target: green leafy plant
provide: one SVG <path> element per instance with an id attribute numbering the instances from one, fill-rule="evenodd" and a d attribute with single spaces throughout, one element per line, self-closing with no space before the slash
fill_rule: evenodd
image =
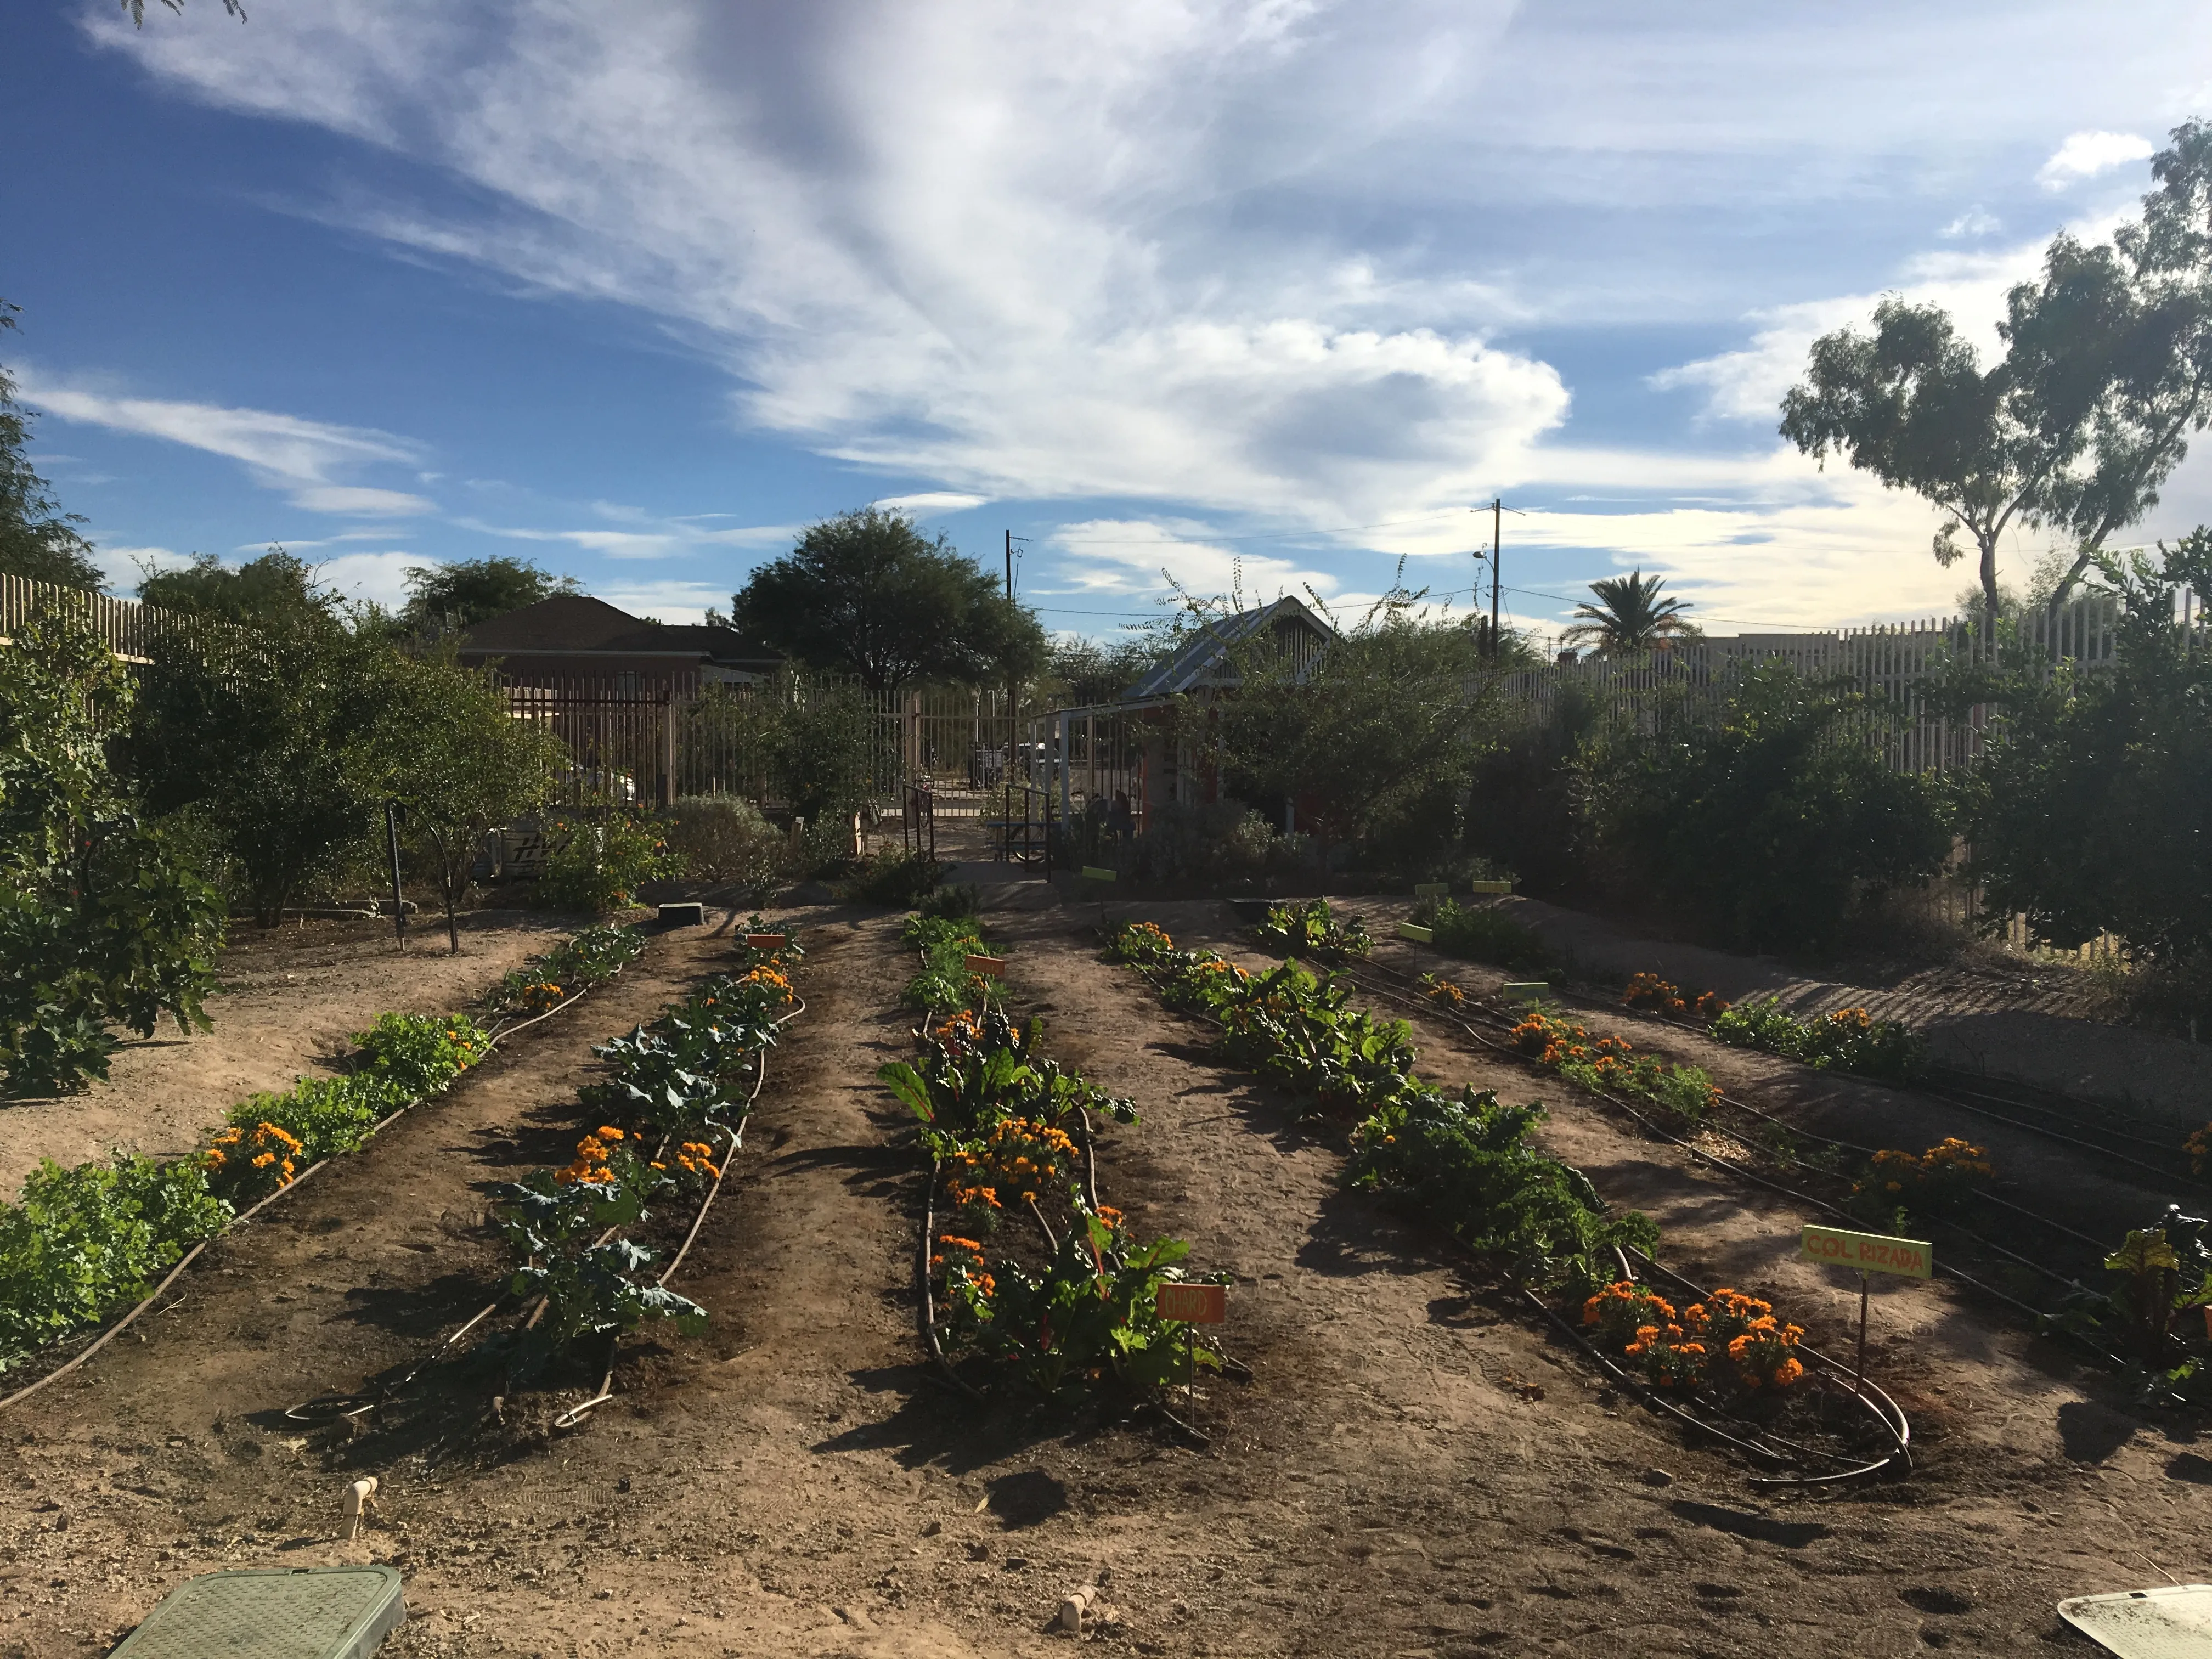
<path id="1" fill-rule="evenodd" d="M 1079 1189 L 1068 1193 L 1078 1224 L 1056 1240 L 1042 1267 L 1032 1269 L 1008 1258 L 984 1273 L 981 1247 L 973 1241 L 941 1240 L 937 1273 L 952 1344 L 1006 1367 L 1048 1401 L 1111 1381 L 1126 1392 L 1140 1395 L 1155 1392 L 1181 1375 L 1186 1363 L 1218 1370 L 1219 1357 L 1185 1322 L 1164 1319 L 1156 1311 L 1159 1286 L 1185 1279 L 1178 1265 L 1190 1255 L 1187 1242 L 1168 1238 L 1140 1245 L 1127 1237 L 1125 1221 L 1110 1208 L 1092 1209 Z"/>
<path id="2" fill-rule="evenodd" d="M 1909 1081 L 1926 1069 L 1925 1042 L 1901 1023 L 1873 1018 L 1863 1008 L 1838 1010 L 1809 1020 L 1798 1020 L 1782 1009 L 1778 998 L 1767 996 L 1723 1008 L 1711 1021 L 1711 1034 L 1722 1042 L 1780 1054 L 1820 1069 L 1831 1068 L 1892 1081 Z"/>
<path id="3" fill-rule="evenodd" d="M 1416 924 L 1431 928 L 1431 945 L 1440 951 L 1465 959 L 1486 962 L 1512 969 L 1541 969 L 1551 959 L 1542 938 L 1534 930 L 1502 909 L 1484 906 L 1462 907 L 1448 896 L 1440 902 L 1425 902 L 1415 907 L 1412 919 Z"/>
<path id="4" fill-rule="evenodd" d="M 1358 1127 L 1346 1176 L 1348 1185 L 1385 1195 L 1518 1277 L 1538 1285 L 1560 1285 L 1578 1297 L 1612 1279 L 1611 1253 L 1616 1246 L 1650 1252 L 1657 1248 L 1657 1227 L 1640 1212 L 1612 1214 L 1583 1173 L 1536 1150 L 1528 1136 L 1545 1115 L 1540 1105 L 1504 1106 L 1492 1092 L 1465 1089 L 1457 1098 L 1422 1086 L 1407 1090 Z"/>
<path id="5" fill-rule="evenodd" d="M 138 1299 L 194 1244 L 221 1231 L 233 1215 L 231 1206 L 210 1192 L 204 1171 L 197 1158 L 165 1163 L 120 1152 L 109 1163 L 88 1163 L 67 1169 L 45 1160 L 25 1182 L 17 1203 L 0 1206 L 0 1366 L 15 1362 L 46 1341 L 101 1319 L 113 1307 Z"/>
<path id="6" fill-rule="evenodd" d="M 1572 1081 L 1595 1091 L 1637 1096 L 1659 1105 L 1691 1124 L 1699 1122 L 1720 1094 L 1703 1068 L 1661 1061 L 1652 1056 L 1638 1054 L 1628 1040 L 1613 1035 L 1590 1039 L 1586 1026 L 1538 1009 L 1528 1013 L 1510 1031 L 1516 1050 Z"/>
<path id="7" fill-rule="evenodd" d="M 902 943 L 921 952 L 922 967 L 902 991 L 901 1005 L 922 1015 L 980 1007 L 988 1000 L 989 980 L 969 971 L 965 960 L 970 955 L 994 955 L 999 952 L 985 940 L 980 924 L 974 917 L 918 915 L 909 917 L 901 933 Z"/>
<path id="8" fill-rule="evenodd" d="M 1373 946 L 1361 918 L 1354 917 L 1340 924 L 1327 898 L 1316 898 L 1304 904 L 1288 903 L 1274 905 L 1255 931 L 1261 942 L 1289 952 L 1309 954 L 1324 960 L 1338 960 L 1348 956 L 1366 956 Z"/>
<path id="9" fill-rule="evenodd" d="M 1081 1109 L 1092 1111 L 1124 1124 L 1139 1121 L 1133 1102 L 1109 1095 L 1042 1052 L 1042 1021 L 1018 1027 L 1000 1009 L 958 1012 L 921 1038 L 922 1064 L 893 1061 L 878 1069 L 878 1077 L 922 1124 L 921 1139 L 934 1158 L 946 1158 L 981 1142 L 997 1125 L 1016 1118 L 1055 1129 Z"/>
<path id="10" fill-rule="evenodd" d="M 85 623 L 67 611 L 40 610 L 0 653 L 0 1086 L 15 1093 L 61 1093 L 107 1075 L 112 1024 L 149 1036 L 165 1016 L 183 1030 L 208 1027 L 201 1002 L 214 983 L 214 957 L 222 938 L 222 905 L 214 890 L 184 865 L 168 837 L 146 824 L 108 764 L 108 741 L 130 715 L 137 692 L 131 675 Z"/>
<path id="11" fill-rule="evenodd" d="M 666 837 L 670 852 L 687 876 L 710 882 L 736 884 L 754 904 L 769 904 L 787 874 L 790 860 L 787 839 L 752 802 L 738 797 L 682 798 L 668 813 Z"/>
<path id="12" fill-rule="evenodd" d="M 361 1049 L 362 1072 L 402 1100 L 418 1099 L 436 1092 L 487 1052 L 489 1036 L 465 1016 L 405 1015 L 389 1012 L 353 1038 Z"/>
<path id="13" fill-rule="evenodd" d="M 602 915 L 624 908 L 636 902 L 636 891 L 647 882 L 672 878 L 681 869 L 657 825 L 648 819 L 615 811 L 599 821 L 586 823 L 556 820 L 547 828 L 550 852 L 545 872 L 538 886 L 538 901 L 554 908 Z"/>
<path id="14" fill-rule="evenodd" d="M 516 1265 L 510 1286 L 517 1296 L 544 1296 L 546 1311 L 537 1333 L 542 1351 L 558 1352 L 582 1336 L 627 1332 L 649 1319 L 672 1318 L 688 1334 L 704 1329 L 708 1316 L 701 1306 L 642 1277 L 654 1254 L 625 1237 L 602 1238 L 609 1231 L 634 1225 L 647 1218 L 649 1200 L 672 1183 L 672 1176 L 632 1150 L 619 1130 L 605 1127 L 580 1141 L 576 1160 L 560 1171 L 542 1170 L 497 1189 L 493 1213 Z"/>
<path id="15" fill-rule="evenodd" d="M 885 850 L 861 861 L 847 878 L 846 886 L 850 896 L 861 902 L 901 908 L 913 907 L 938 889 L 949 866 L 925 854 Z M 971 904 L 965 914 L 974 915 Z"/>

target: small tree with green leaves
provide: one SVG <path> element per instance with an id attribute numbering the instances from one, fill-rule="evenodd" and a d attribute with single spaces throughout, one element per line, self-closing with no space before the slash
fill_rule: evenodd
<path id="1" fill-rule="evenodd" d="M 410 597 L 399 615 L 418 632 L 432 633 L 470 626 L 558 595 L 580 592 L 580 586 L 572 575 L 556 577 L 528 562 L 501 555 L 433 566 L 408 568 L 404 576 Z"/>
<path id="2" fill-rule="evenodd" d="M 107 736 L 129 714 L 134 692 L 129 674 L 88 626 L 65 611 L 37 613 L 0 657 L 0 1075 L 12 1091 L 59 1091 L 106 1073 L 112 1024 L 149 1036 L 164 1014 L 185 1029 L 207 1024 L 201 1001 L 213 984 L 213 959 L 222 940 L 222 911 L 216 893 L 141 817 L 107 762 Z"/>
<path id="3" fill-rule="evenodd" d="M 446 661 L 401 658 L 387 659 L 378 720 L 365 741 L 364 769 L 387 797 L 400 803 L 407 834 L 423 852 L 437 879 L 452 953 L 459 954 L 458 910 L 469 892 L 478 845 L 488 832 L 544 804 L 568 755 L 556 738 L 532 723 L 514 719 L 506 699 L 486 674 Z"/>

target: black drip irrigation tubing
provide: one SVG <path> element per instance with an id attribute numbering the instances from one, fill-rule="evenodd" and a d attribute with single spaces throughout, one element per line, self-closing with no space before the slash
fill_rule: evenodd
<path id="1" fill-rule="evenodd" d="M 1634 1396 L 1700 1434 L 1731 1444 L 1761 1462 L 1787 1464 L 1790 1457 L 1722 1429 L 1689 1412 L 1632 1375 L 1593 1345 L 1517 1279 L 1508 1276 L 1506 1282 L 1569 1341 Z M 1868 1382 L 1864 1387 L 1880 1398 L 1881 1407 L 1861 1395 L 1860 1403 L 1878 1420 L 1894 1449 L 1879 1461 L 1832 1474 L 1753 1477 L 1753 1485 L 1790 1486 L 1836 1484 L 1868 1477 L 1889 1468 L 1901 1456 L 1908 1471 L 1910 1427 L 1904 1413 L 1887 1395 Z M 1624 1107 L 1636 1120 L 1698 1156 L 1711 1157 L 1652 1125 L 1640 1115 L 1603 1091 L 1592 1091 Z M 1650 1257 L 1643 1257 L 1654 1270 L 1703 1298 L 1707 1293 Z M 1801 1344 L 1801 1352 L 1823 1367 L 1842 1373 L 1838 1363 Z M 1709 1160 L 1784 1193 L 1791 1191 L 1721 1160 Z M 1386 988 L 1366 985 L 1346 972 L 1342 976 L 1371 994 L 1404 1000 Z M 1462 1030 L 1483 1046 L 1510 1054 L 1462 1021 Z M 1848 1461 L 1831 1454 L 1791 1445 L 1790 1450 L 1832 1462 Z M 1634 1277 L 1624 1255 L 1620 1260 L 1624 1276 Z M 1138 971 L 1150 981 L 1151 975 L 1140 965 Z M 1817 1206 L 1820 1201 L 1792 1193 Z"/>
<path id="2" fill-rule="evenodd" d="M 1767 1122 L 1796 1138 L 1840 1150 L 1872 1157 L 1875 1149 L 1814 1133 L 1724 1093 L 1717 1095 L 1719 1104 Z M 2021 1255 L 1954 1220 L 1935 1217 L 1928 1224 L 1943 1227 L 1980 1247 L 2014 1261 L 2069 1289 L 2080 1289 L 2079 1281 Z M 2095 1249 L 2100 1258 L 2107 1250 L 2106 1243 L 1993 1194 L 1978 1194 L 1978 1199 Z M 1374 994 L 1383 996 L 1459 1025 L 1465 1033 L 1498 1053 L 1519 1054 L 1489 1041 L 1434 1001 L 1424 1003 L 1385 987 L 1367 985 L 1348 970 L 1343 976 Z M 1836 1174 L 1771 1146 L 1764 1149 L 1784 1165 L 1828 1176 Z M 1590 1092 L 1648 1121 L 1619 1096 L 1592 1088 Z M 1502 1025 L 1506 1017 L 1478 1000 L 1468 999 L 1484 1013 Z M 1394 971 L 1383 963 L 1362 964 L 1387 973 Z"/>
<path id="3" fill-rule="evenodd" d="M 201 1241 L 185 1253 L 152 1291 L 118 1319 L 74 1358 L 27 1386 L 0 1399 L 0 1411 L 4 1411 L 83 1365 L 161 1298 L 209 1245 L 231 1235 L 281 1198 L 289 1195 L 336 1158 L 327 1158 L 314 1164 L 232 1219 L 222 1231 Z M 488 1037 L 483 1054 L 488 1056 L 501 1042 L 573 1005 L 595 988 L 587 986 L 539 1014 L 495 1030 Z M 436 1091 L 404 1104 L 374 1125 L 365 1140 L 373 1138 L 405 1113 L 451 1087 L 452 1079 Z M 483 1062 L 480 1058 L 467 1069 L 473 1071 Z M 470 1326 L 485 1316 L 480 1313 Z"/>
<path id="4" fill-rule="evenodd" d="M 2038 1090 L 2066 1103 L 2067 1110 L 1979 1092 L 1948 1079 L 1957 1078 L 1987 1087 L 1991 1080 L 1937 1067 L 1927 1080 L 1906 1084 L 1846 1071 L 1836 1074 L 1893 1091 L 1923 1093 L 1973 1115 L 2063 1144 L 2087 1151 L 2158 1177 L 2161 1181 L 2204 1188 L 2212 1182 L 2151 1164 L 2106 1145 L 1993 1110 L 1976 1101 L 1991 1101 L 2015 1110 L 2034 1111 L 2081 1130 L 2091 1127 L 2080 1109 L 2094 1109 L 2095 1103 L 2056 1091 Z M 1711 1038 L 1707 1027 L 1647 1009 L 1628 1009 L 1632 1016 Z M 2172 1152 L 2161 1144 L 2120 1131 L 2106 1130 L 2107 1138 L 2148 1149 Z M 1805 1063 L 1779 1054 L 1771 1056 L 1802 1066 Z"/>
<path id="5" fill-rule="evenodd" d="M 1858 1219 L 1837 1206 L 1712 1153 L 1672 1133 L 1617 1094 L 1578 1085 L 1630 1117 L 1651 1135 L 1680 1147 L 1692 1158 L 1790 1199 L 1802 1205 L 1847 1223 Z M 2023 1315 L 2040 1331 L 2046 1313 L 1948 1264 L 1937 1262 L 1932 1270 Z M 1388 988 L 1368 984 L 1347 971 L 1342 976 L 1369 993 L 1409 1004 L 1458 1026 L 1471 1040 L 1494 1052 L 1520 1058 L 1516 1050 L 1492 1040 L 1466 1022 L 1431 1006 L 1424 1006 Z M 1997 1255 L 2003 1255 L 2070 1289 L 2081 1288 L 2078 1283 L 1951 1222 L 1937 1223 Z M 2124 1362 L 2075 1331 L 2063 1334 L 2109 1364 L 2120 1368 Z"/>

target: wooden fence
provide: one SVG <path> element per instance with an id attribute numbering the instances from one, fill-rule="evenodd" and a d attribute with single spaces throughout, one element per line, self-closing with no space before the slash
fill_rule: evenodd
<path id="1" fill-rule="evenodd" d="M 0 574 L 0 646 L 7 645 L 36 611 L 45 606 L 67 610 L 86 620 L 118 658 L 141 665 L 150 660 L 165 640 L 200 636 L 212 631 L 228 631 L 228 624 L 146 605 L 138 601 Z"/>

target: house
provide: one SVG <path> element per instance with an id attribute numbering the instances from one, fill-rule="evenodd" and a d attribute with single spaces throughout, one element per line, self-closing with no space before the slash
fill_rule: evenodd
<path id="1" fill-rule="evenodd" d="M 632 615 L 594 597 L 562 593 L 483 622 L 462 633 L 459 655 L 465 666 L 497 665 L 509 685 L 549 686 L 581 680 L 599 681 L 609 693 L 692 696 L 708 685 L 752 684 L 773 674 L 784 663 L 782 656 L 724 624 L 663 624 Z"/>
<path id="2" fill-rule="evenodd" d="M 1174 654 L 1105 704 L 1054 711 L 1032 727 L 1042 727 L 1032 769 L 1056 787 L 1061 817 L 1091 803 L 1125 795 L 1141 834 L 1152 804 L 1166 801 L 1200 803 L 1216 798 L 1218 781 L 1194 764 L 1189 742 L 1172 731 L 1168 711 L 1176 697 L 1204 702 L 1234 695 L 1240 677 L 1236 660 L 1242 648 L 1279 653 L 1301 675 L 1336 636 L 1333 629 L 1300 600 L 1285 595 L 1271 604 L 1207 623 Z"/>

